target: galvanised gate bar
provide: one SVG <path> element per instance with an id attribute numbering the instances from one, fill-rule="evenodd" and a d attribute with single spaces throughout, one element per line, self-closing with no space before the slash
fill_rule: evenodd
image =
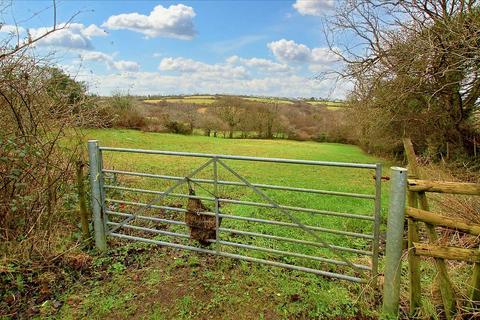
<path id="1" fill-rule="evenodd" d="M 381 205 L 381 164 L 366 164 L 254 157 L 120 148 L 100 147 L 95 139 L 88 142 L 92 204 L 96 245 L 99 250 L 106 250 L 106 238 L 110 237 L 144 242 L 286 268 L 356 282 L 366 282 L 378 275 L 379 236 Z M 228 161 L 235 162 L 282 164 L 287 165 L 289 170 L 296 170 L 296 166 L 307 166 L 366 170 L 371 172 L 370 179 L 374 192 L 370 194 L 334 191 L 269 184 L 252 183 L 238 170 L 232 168 Z M 182 176 L 156 174 L 104 168 L 103 159 L 107 153 L 121 153 L 176 157 L 176 165 L 180 166 L 185 158 L 204 159 L 204 163 Z M 372 213 L 361 214 L 309 208 L 306 204 L 301 206 L 289 206 L 281 204 L 268 193 L 273 191 L 309 194 L 315 196 L 350 198 L 371 202 Z M 211 204 L 210 208 L 203 205 L 197 214 L 211 217 L 214 227 L 212 237 L 207 240 L 207 245 L 199 245 L 193 241 L 186 220 L 187 208 L 183 205 L 166 203 L 166 199 L 195 199 Z M 359 232 L 326 227 L 312 224 L 312 219 L 318 217 L 318 222 L 335 220 L 352 220 L 363 225 L 369 225 L 369 232 Z M 171 185 L 167 187 L 162 185 L 162 190 L 123 186 L 118 183 L 122 178 L 159 180 Z M 246 201 L 222 195 L 219 191 L 220 187 L 245 188 L 261 201 Z M 259 209 L 261 217 L 245 214 L 245 209 L 239 209 L 237 214 L 225 212 L 228 206 Z M 177 192 L 182 188 L 193 185 L 208 195 L 201 195 Z M 127 193 L 145 197 L 154 197 L 147 200 L 128 201 L 124 199 Z M 222 170 L 238 181 L 220 179 L 218 170 Z M 362 246 L 339 245 L 336 241 L 344 243 L 347 238 Z M 206 172 L 207 168 L 212 169 L 211 179 L 198 177 Z M 272 247 L 276 243 L 287 246 L 289 250 L 280 250 Z M 281 230 L 289 236 L 275 234 L 276 229 Z M 240 239 L 249 239 L 249 244 L 233 240 Z M 302 221 L 301 214 L 308 218 L 308 222 Z M 276 212 L 270 214 L 264 213 L 269 209 Z"/>

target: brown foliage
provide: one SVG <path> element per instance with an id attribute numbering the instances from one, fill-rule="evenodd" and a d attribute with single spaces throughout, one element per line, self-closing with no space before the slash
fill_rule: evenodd
<path id="1" fill-rule="evenodd" d="M 74 174 L 74 165 L 81 155 L 80 149 L 81 135 L 75 128 L 87 124 L 95 118 L 96 112 L 84 95 L 85 89 L 83 85 L 76 82 L 57 69 L 49 67 L 47 62 L 38 60 L 22 52 L 4 58 L 0 60 L 0 209 L 0 231 L 1 253 L 11 257 L 18 254 L 28 257 L 48 255 L 51 249 L 53 232 L 59 232 L 60 221 L 64 221 L 62 206 L 65 204 L 65 195 L 73 191 L 69 186 Z"/>
<path id="2" fill-rule="evenodd" d="M 133 109 L 127 110 L 122 110 L 117 113 L 113 124 L 114 127 L 122 128 L 141 129 L 145 127 L 147 122 L 144 116 L 137 110 Z"/>

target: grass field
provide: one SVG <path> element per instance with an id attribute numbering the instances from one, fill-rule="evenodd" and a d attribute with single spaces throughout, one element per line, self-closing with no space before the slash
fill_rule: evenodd
<path id="1" fill-rule="evenodd" d="M 244 100 L 263 102 L 275 102 L 285 104 L 291 104 L 295 103 L 293 101 L 279 98 L 268 98 L 250 97 L 245 97 Z"/>
<path id="2" fill-rule="evenodd" d="M 150 99 L 142 100 L 146 103 L 155 104 L 164 101 L 172 103 L 177 103 L 198 104 L 210 104 L 216 101 L 214 96 L 186 96 L 188 97 L 179 98 L 175 98 L 155 99 Z"/>
<path id="3" fill-rule="evenodd" d="M 315 106 L 316 105 L 326 105 L 328 110 L 338 110 L 345 107 L 345 103 L 344 102 L 330 101 L 305 101 L 308 103 Z"/>
<path id="4" fill-rule="evenodd" d="M 170 97 L 166 97 L 161 99 L 147 99 L 142 101 L 150 104 L 155 104 L 164 101 L 172 103 L 179 103 L 202 104 L 210 104 L 216 101 L 217 97 L 209 95 L 201 95 L 197 96 Z M 258 97 L 243 97 L 243 99 L 251 101 L 264 102 L 275 102 L 285 104 L 291 104 L 295 103 L 291 100 L 278 98 Z M 344 103 L 335 101 L 304 101 L 307 103 L 313 105 L 326 105 L 328 109 L 333 110 L 337 110 L 344 107 Z"/>
<path id="5" fill-rule="evenodd" d="M 222 258 L 149 246 L 141 243 L 127 244 L 114 239 L 110 243 L 110 256 L 97 258 L 96 262 L 108 280 L 101 279 L 89 284 L 79 284 L 64 297 L 67 302 L 60 312 L 60 318 L 75 318 L 217 319 L 297 319 L 350 317 L 375 314 L 369 292 L 361 286 L 343 281 L 329 279 L 310 274 Z M 308 142 L 218 139 L 200 136 L 186 136 L 114 129 L 108 130 L 91 130 L 87 132 L 88 138 L 95 138 L 104 146 L 182 151 L 313 160 L 374 163 L 379 160 L 365 154 L 355 146 Z M 230 160 L 225 162 L 251 182 L 371 194 L 374 190 L 372 171 L 367 170 L 280 164 L 248 163 Z M 206 160 L 166 156 L 104 152 L 106 168 L 169 175 L 184 176 Z M 360 214 L 373 214 L 373 200 L 269 190 L 267 194 L 282 205 L 295 206 Z M 330 258 L 335 257 L 326 249 L 265 239 L 221 234 L 223 240 Z M 305 213 L 299 213 L 295 216 L 306 224 L 340 230 L 370 233 L 372 226 L 371 222 Z M 221 227 L 273 234 L 280 236 L 315 241 L 310 235 L 298 229 L 225 219 Z M 222 250 L 340 273 L 351 274 L 347 267 L 329 265 L 320 262 L 221 246 Z M 231 204 L 222 206 L 222 213 L 288 222 L 287 218 L 270 208 L 258 208 Z M 121 186 L 162 190 L 173 184 L 156 179 L 120 176 L 117 181 Z M 322 238 L 336 245 L 371 250 L 368 240 L 323 233 Z M 245 188 L 220 185 L 219 194 L 224 198 L 252 201 L 260 201 L 259 197 Z M 131 192 L 117 192 L 109 192 L 106 197 L 148 203 L 153 197 Z M 183 220 L 182 214 L 148 209 L 143 215 L 164 215 L 169 219 Z M 161 204 L 184 208 L 186 199 L 168 198 Z M 369 259 L 352 254 L 346 254 L 353 262 L 369 265 Z M 219 180 L 239 181 L 224 170 L 219 170 Z M 183 226 L 164 226 L 169 231 L 186 232 Z M 197 188 L 197 195 L 208 196 L 212 190 Z M 212 178 L 211 168 L 195 177 Z M 122 205 L 122 212 L 136 211 L 138 207 Z M 178 243 L 194 245 L 193 241 L 179 239 Z M 158 240 L 173 240 L 164 236 L 156 236 Z M 174 191 L 185 193 L 185 188 Z"/>
<path id="6" fill-rule="evenodd" d="M 163 101 L 174 103 L 180 103 L 203 104 L 209 104 L 215 102 L 217 98 L 215 96 L 204 95 L 200 96 L 196 96 L 172 97 L 168 97 L 161 99 L 150 99 L 142 100 L 146 103 L 154 104 Z M 248 97 L 244 97 L 243 99 L 251 101 L 266 102 L 275 102 L 287 104 L 293 104 L 293 102 L 289 100 L 284 99 L 270 98 Z"/>

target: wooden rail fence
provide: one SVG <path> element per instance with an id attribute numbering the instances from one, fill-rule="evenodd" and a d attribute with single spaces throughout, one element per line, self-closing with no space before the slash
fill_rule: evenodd
<path id="1" fill-rule="evenodd" d="M 415 316 L 419 314 L 422 301 L 421 298 L 420 256 L 433 257 L 438 274 L 439 286 L 446 318 L 450 320 L 454 317 L 458 303 L 454 289 L 447 270 L 446 260 L 459 260 L 474 263 L 473 273 L 470 287 L 469 300 L 473 302 L 480 300 L 480 250 L 437 245 L 438 235 L 435 229 L 436 226 L 456 230 L 476 236 L 480 235 L 480 225 L 455 217 L 448 217 L 431 211 L 426 196 L 426 192 L 455 194 L 480 196 L 480 184 L 423 180 L 420 175 L 412 142 L 408 139 L 403 139 L 408 162 L 408 200 L 405 215 L 407 219 L 408 231 L 408 246 L 409 284 L 410 315 Z M 419 237 L 420 221 L 424 224 L 428 237 L 429 243 L 421 243 Z"/>

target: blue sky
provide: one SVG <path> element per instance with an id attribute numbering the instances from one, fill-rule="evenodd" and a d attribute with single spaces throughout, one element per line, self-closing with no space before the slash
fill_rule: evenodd
<path id="1" fill-rule="evenodd" d="M 53 61 L 80 80 L 87 82 L 91 92 L 107 95 L 115 91 L 129 92 L 133 94 L 167 94 L 220 93 L 261 95 L 270 96 L 343 98 L 350 86 L 344 83 L 337 83 L 331 78 L 321 81 L 314 79 L 318 74 L 341 67 L 336 58 L 327 48 L 322 30 L 322 19 L 332 13 L 335 4 L 334 0 L 254 1 L 65 1 L 57 1 L 57 21 L 61 25 L 75 15 L 67 29 L 59 31 L 36 44 L 34 50 L 38 55 L 55 52 Z M 26 35 L 27 29 L 31 35 L 40 35 L 53 25 L 52 1 L 15 1 L 13 6 L 2 15 L 6 25 L 0 30 L 4 35 L 11 31 L 16 21 L 22 36 Z"/>

